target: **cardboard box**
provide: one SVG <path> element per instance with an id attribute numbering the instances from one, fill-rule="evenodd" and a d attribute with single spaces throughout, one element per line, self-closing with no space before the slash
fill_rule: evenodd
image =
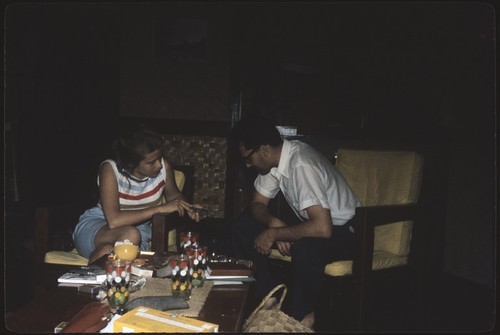
<path id="1" fill-rule="evenodd" d="M 164 278 L 171 275 L 171 271 L 172 271 L 171 267 L 169 265 L 160 267 L 158 267 L 151 265 L 146 265 L 138 266 L 133 264 L 131 267 L 131 273 L 137 276 L 148 278 L 154 277 L 157 278 Z"/>
<path id="2" fill-rule="evenodd" d="M 133 333 L 146 332 L 152 332 L 159 333 L 163 332 L 180 333 L 218 332 L 218 325 L 199 320 L 149 308 L 140 306 L 126 313 L 115 321 L 113 325 L 113 332 Z"/>
<path id="3" fill-rule="evenodd" d="M 141 253 L 141 257 L 137 258 L 132 264 L 131 273 L 137 276 L 148 278 L 154 277 L 163 278 L 171 275 L 171 268 L 169 264 L 170 255 L 161 255 L 157 256 L 153 255 L 149 255 L 143 256 Z"/>
<path id="4" fill-rule="evenodd" d="M 131 274 L 142 277 L 150 278 L 153 277 L 153 273 L 154 273 L 153 269 L 144 267 L 140 267 L 133 264 L 131 267 Z"/>

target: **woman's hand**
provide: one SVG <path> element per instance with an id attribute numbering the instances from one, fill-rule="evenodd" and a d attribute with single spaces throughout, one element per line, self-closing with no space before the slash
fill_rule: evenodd
<path id="1" fill-rule="evenodd" d="M 107 325 L 110 318 L 110 307 L 108 304 L 99 302 L 91 302 L 83 307 L 77 314 L 75 314 L 68 324 L 62 329 L 62 333 L 95 333 L 102 329 Z"/>
<path id="2" fill-rule="evenodd" d="M 182 216 L 183 216 L 185 212 L 187 212 L 191 211 L 191 209 L 192 205 L 185 201 L 180 199 L 175 199 L 173 200 L 168 202 L 164 204 L 160 205 L 160 213 L 172 213 L 177 211 L 181 217 Z"/>
<path id="3" fill-rule="evenodd" d="M 188 216 L 193 220 L 197 222 L 208 217 L 212 217 L 214 215 L 206 209 L 201 206 L 202 205 L 197 204 L 193 204 L 189 210 L 188 211 Z"/>
<path id="4" fill-rule="evenodd" d="M 183 200 L 179 199 L 175 199 L 164 204 L 160 206 L 161 208 L 160 213 L 171 213 L 176 211 L 179 212 L 179 215 L 182 216 L 186 213 L 193 220 L 197 222 L 208 217 L 212 217 L 213 214 L 198 204 L 191 204 Z"/>

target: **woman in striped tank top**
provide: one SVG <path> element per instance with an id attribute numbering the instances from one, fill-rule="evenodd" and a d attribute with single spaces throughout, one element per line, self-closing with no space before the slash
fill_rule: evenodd
<path id="1" fill-rule="evenodd" d="M 151 228 L 150 221 L 153 215 L 159 213 L 169 213 L 178 212 L 182 217 L 186 212 L 190 218 L 198 222 L 200 218 L 199 214 L 193 211 L 193 207 L 202 207 L 186 202 L 176 184 L 172 165 L 163 158 L 162 151 L 164 144 L 163 138 L 157 133 L 143 126 L 138 127 L 121 135 L 114 143 L 115 159 L 108 159 L 101 163 L 97 180 L 100 196 L 98 204 L 94 207 L 85 211 L 81 216 L 73 234 L 75 246 L 79 254 L 89 259 L 89 264 L 104 255 L 112 252 L 115 242 L 127 239 L 136 245 L 140 245 L 140 250 L 149 250 L 151 237 Z"/>

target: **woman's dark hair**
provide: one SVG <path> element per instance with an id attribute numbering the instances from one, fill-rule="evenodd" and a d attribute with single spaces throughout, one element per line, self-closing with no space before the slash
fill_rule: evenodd
<path id="1" fill-rule="evenodd" d="M 256 149 L 263 145 L 267 144 L 274 147 L 280 145 L 282 141 L 280 134 L 275 125 L 271 120 L 261 115 L 252 115 L 241 119 L 235 124 L 231 132 L 230 140 L 233 146 L 244 145 L 246 149 Z"/>
<path id="2" fill-rule="evenodd" d="M 113 148 L 115 152 L 115 159 L 118 166 L 123 169 L 124 169 L 131 173 L 147 155 L 156 150 L 159 150 L 163 152 L 165 142 L 163 137 L 155 131 L 144 125 L 141 124 L 124 130 L 114 143 Z"/>

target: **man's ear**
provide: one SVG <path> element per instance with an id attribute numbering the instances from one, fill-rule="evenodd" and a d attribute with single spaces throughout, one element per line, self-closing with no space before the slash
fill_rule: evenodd
<path id="1" fill-rule="evenodd" d="M 268 157 L 270 156 L 272 151 L 270 150 L 272 149 L 270 145 L 266 144 L 265 145 L 261 145 L 260 150 L 262 155 L 264 155 L 264 157 Z"/>

